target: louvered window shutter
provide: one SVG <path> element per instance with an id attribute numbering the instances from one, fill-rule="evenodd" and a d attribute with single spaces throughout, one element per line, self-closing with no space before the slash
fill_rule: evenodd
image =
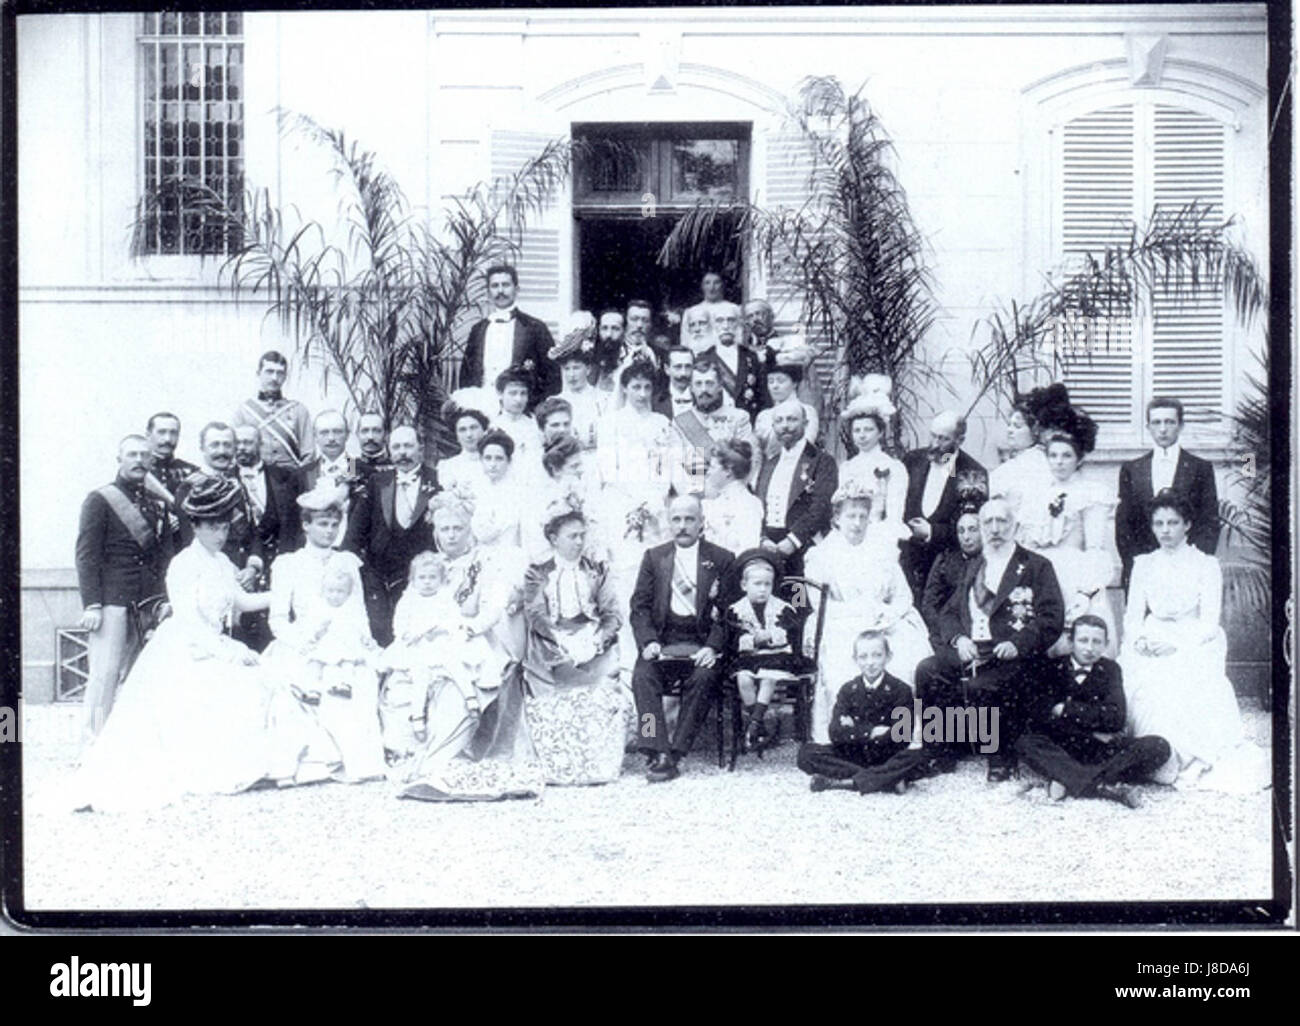
<path id="1" fill-rule="evenodd" d="M 765 182 L 765 196 L 760 196 L 760 205 L 770 209 L 803 210 L 811 200 L 810 178 L 813 168 L 813 155 L 805 138 L 796 130 L 781 128 L 768 134 Z M 767 297 L 775 312 L 777 331 L 786 333 L 802 329 L 804 310 L 798 287 L 798 272 L 779 258 L 770 270 L 767 286 Z M 830 385 L 834 370 L 834 354 L 820 353 L 814 365 L 825 394 Z M 819 348 L 819 338 L 814 333 L 807 341 Z"/>
<path id="2" fill-rule="evenodd" d="M 560 240 L 563 197 L 557 196 L 542 214 L 531 217 L 523 232 L 516 264 L 519 276 L 518 307 L 526 312 L 546 322 L 553 335 L 558 337 L 561 321 L 567 311 L 560 311 Z M 491 174 L 493 179 L 517 173 L 528 161 L 539 155 L 557 135 L 511 130 L 493 130 L 491 137 Z"/>
<path id="3" fill-rule="evenodd" d="M 1152 395 L 1179 397 L 1184 404 L 1188 423 L 1217 424 L 1224 410 L 1226 350 L 1223 286 L 1218 280 L 1201 286 L 1193 296 L 1185 285 L 1180 291 L 1171 286 L 1159 289 L 1155 298 L 1152 328 L 1151 379 Z M 1194 201 L 1201 207 L 1210 207 L 1208 223 L 1219 224 L 1223 216 L 1225 140 L 1223 124 L 1205 115 L 1171 106 L 1155 105 L 1153 113 L 1153 203 L 1158 216 L 1176 214 Z"/>
<path id="4" fill-rule="evenodd" d="M 1106 247 L 1126 239 L 1128 226 L 1135 218 L 1135 109 L 1131 104 L 1095 111 L 1067 122 L 1062 131 L 1060 210 L 1061 249 L 1067 271 L 1077 268 L 1085 252 L 1099 258 Z M 1097 421 L 1102 430 L 1125 434 L 1131 429 L 1139 402 L 1133 327 L 1126 318 L 1097 324 L 1091 339 L 1073 349 L 1064 379 L 1072 398 Z"/>
<path id="5" fill-rule="evenodd" d="M 1086 251 L 1100 258 L 1107 245 L 1126 241 L 1131 221 L 1143 226 L 1152 210 L 1157 217 L 1177 214 L 1193 202 L 1209 210 L 1208 223 L 1219 223 L 1224 213 L 1226 146 L 1225 125 L 1208 115 L 1146 99 L 1087 113 L 1062 125 L 1060 147 L 1059 246 L 1067 268 Z M 1226 404 L 1229 367 L 1222 282 L 1199 283 L 1194 296 L 1188 282 L 1156 288 L 1152 306 L 1134 320 L 1098 325 L 1086 355 L 1077 347 L 1064 376 L 1073 398 L 1101 424 L 1103 440 L 1132 444 L 1143 439 L 1143 409 L 1152 396 L 1172 396 L 1183 400 L 1189 425 L 1219 426 Z"/>

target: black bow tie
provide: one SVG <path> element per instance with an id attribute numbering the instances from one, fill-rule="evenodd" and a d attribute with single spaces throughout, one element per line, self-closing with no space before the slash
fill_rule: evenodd
<path id="1" fill-rule="evenodd" d="M 259 391 L 257 398 L 259 401 L 268 402 L 277 402 L 282 398 L 282 394 L 280 390 L 272 391 Z"/>

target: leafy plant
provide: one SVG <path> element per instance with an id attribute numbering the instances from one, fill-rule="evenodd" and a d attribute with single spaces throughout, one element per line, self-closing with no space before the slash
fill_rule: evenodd
<path id="1" fill-rule="evenodd" d="M 514 174 L 475 185 L 444 207 L 438 225 L 413 217 L 399 184 L 381 166 L 377 154 L 307 116 L 282 110 L 278 114 L 281 133 L 299 135 L 322 147 L 331 159 L 331 173 L 341 194 L 338 225 L 302 219 L 294 206 L 276 207 L 266 190 L 245 192 L 242 203 L 230 206 L 204 184 L 181 178 L 169 180 L 143 199 L 135 222 L 136 252 L 161 211 L 180 210 L 186 219 L 223 231 L 234 249 L 221 267 L 221 278 L 237 297 L 260 297 L 294 342 L 303 365 L 320 364 L 326 380 L 342 381 L 351 409 L 380 411 L 388 423 L 413 422 L 423 427 L 426 438 L 450 448 L 440 415 L 452 369 L 463 350 L 464 330 L 485 297 L 483 271 L 493 263 L 515 257 L 525 223 L 549 204 L 569 172 L 572 146 L 563 140 L 552 141 Z"/>
<path id="2" fill-rule="evenodd" d="M 893 146 L 882 124 L 859 91 L 849 95 L 834 77 L 805 78 L 788 116 L 810 153 L 809 200 L 799 209 L 763 207 L 752 202 L 700 203 L 680 219 L 661 249 L 660 262 L 666 266 L 697 265 L 721 232 L 743 242 L 774 279 L 787 283 L 803 297 L 803 322 L 816 351 L 835 354 L 835 383 L 828 400 L 833 414 L 843 407 L 850 377 L 874 372 L 891 376 L 900 409 L 914 410 L 927 401 L 935 386 L 948 384 L 926 360 L 922 342 L 936 315 L 932 276 L 925 262 L 925 243 L 912 218 L 906 195 L 893 169 Z M 895 423 L 895 444 L 901 440 L 901 424 Z"/>
<path id="3" fill-rule="evenodd" d="M 1229 603 L 1256 612 L 1267 614 L 1271 598 L 1272 517 L 1270 455 L 1271 409 L 1268 388 L 1268 360 L 1256 354 L 1257 372 L 1248 375 L 1236 410 L 1230 417 L 1234 430 L 1233 448 L 1239 455 L 1229 475 L 1229 480 L 1241 497 L 1240 503 L 1220 500 L 1220 514 L 1226 541 L 1240 541 L 1244 548 L 1240 553 L 1230 553 L 1224 561 L 1225 597 Z"/>
<path id="4" fill-rule="evenodd" d="M 1252 256 L 1229 239 L 1233 220 L 1216 221 L 1210 208 L 1193 202 L 1177 210 L 1157 209 L 1144 226 L 1130 224 L 1123 239 L 1096 255 L 1085 252 L 1074 267 L 1057 269 L 1039 295 L 1024 303 L 1011 302 L 974 325 L 971 338 L 988 337 L 969 354 L 975 388 L 967 413 L 972 411 L 989 395 L 1003 409 L 1013 404 L 1024 381 L 1061 380 L 1072 367 L 1088 362 L 1096 352 L 1109 347 L 1115 324 L 1152 310 L 1155 297 L 1176 298 L 1222 288 L 1240 322 L 1248 326 L 1267 303 L 1267 287 Z"/>

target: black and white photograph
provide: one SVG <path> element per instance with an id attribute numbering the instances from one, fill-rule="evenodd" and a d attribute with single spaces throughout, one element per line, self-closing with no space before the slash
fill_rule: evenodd
<path id="1" fill-rule="evenodd" d="M 439 925 L 471 911 L 518 910 L 523 922 L 672 923 L 688 909 L 808 927 L 870 923 L 1014 926 L 1033 922 L 1179 925 L 1287 921 L 1293 802 L 1291 150 L 1290 4 L 1065 4 L 22 11 L 15 16 L 17 435 L 17 609 L 22 645 L 4 701 L 23 837 L 9 914 L 38 927 L 83 912 L 103 922 L 285 924 L 308 912 Z"/>

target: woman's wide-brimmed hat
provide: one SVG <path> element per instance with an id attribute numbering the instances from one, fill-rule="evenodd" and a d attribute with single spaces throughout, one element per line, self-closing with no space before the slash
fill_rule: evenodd
<path id="1" fill-rule="evenodd" d="M 590 363 L 595 359 L 595 344 L 597 332 L 596 320 L 590 311 L 579 310 L 570 315 L 565 325 L 561 340 L 548 351 L 548 358 L 555 363 L 566 359 L 577 358 Z"/>
<path id="2" fill-rule="evenodd" d="M 201 475 L 189 489 L 182 500 L 181 509 L 191 519 L 220 519 L 228 516 L 237 506 L 240 500 L 240 489 L 238 484 L 230 478 L 207 475 Z"/>
<path id="3" fill-rule="evenodd" d="M 334 483 L 322 478 L 311 490 L 298 496 L 296 501 L 304 511 L 317 512 L 333 509 L 341 513 L 347 504 L 348 492 L 346 485 Z"/>
<path id="4" fill-rule="evenodd" d="M 887 375 L 867 374 L 856 381 L 857 392 L 842 412 L 841 419 L 846 423 L 855 417 L 874 413 L 887 420 L 895 415 L 896 409 L 891 399 L 892 381 Z"/>
<path id="5" fill-rule="evenodd" d="M 848 501 L 859 500 L 864 500 L 870 503 L 874 500 L 874 490 L 865 482 L 855 477 L 852 477 L 839 485 L 831 499 L 833 509 Z"/>
<path id="6" fill-rule="evenodd" d="M 500 400 L 495 390 L 484 386 L 470 386 L 454 390 L 443 405 L 443 417 L 446 422 L 453 425 L 462 414 L 469 413 L 475 414 L 485 429 L 500 410 Z"/>

